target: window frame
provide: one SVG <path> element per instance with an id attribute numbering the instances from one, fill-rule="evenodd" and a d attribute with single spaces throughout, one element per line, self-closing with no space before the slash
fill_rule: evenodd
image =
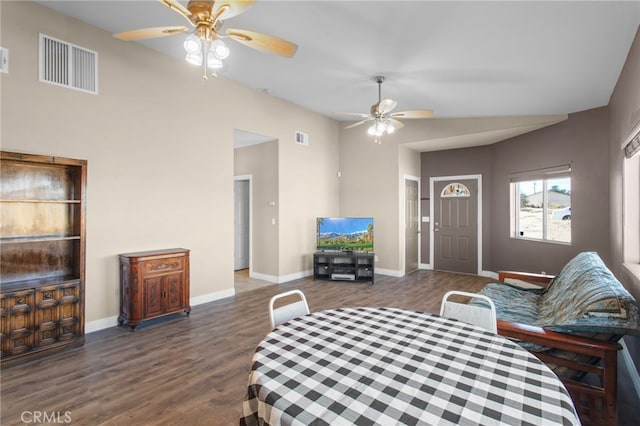
<path id="1" fill-rule="evenodd" d="M 623 152 L 622 161 L 622 257 L 623 265 L 630 273 L 631 277 L 640 282 L 640 147 L 640 120 L 624 139 L 621 146 Z"/>
<path id="2" fill-rule="evenodd" d="M 549 212 L 548 199 L 549 181 L 564 178 L 568 178 L 571 185 L 571 166 L 569 164 L 559 166 L 516 173 L 512 173 L 509 178 L 510 206 L 510 238 L 518 240 L 539 242 L 571 246 L 573 238 L 572 232 L 573 226 L 570 227 L 569 241 L 553 240 L 548 238 L 548 216 Z M 520 195 L 519 185 L 526 182 L 533 182 L 536 181 L 542 181 L 542 238 L 524 236 L 520 235 Z"/>

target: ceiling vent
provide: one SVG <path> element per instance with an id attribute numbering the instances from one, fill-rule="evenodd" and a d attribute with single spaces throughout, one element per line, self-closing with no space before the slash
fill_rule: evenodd
<path id="1" fill-rule="evenodd" d="M 303 145 L 308 146 L 309 144 L 309 135 L 300 131 L 296 131 L 295 134 L 295 143 L 299 145 Z"/>
<path id="2" fill-rule="evenodd" d="M 98 94 L 97 79 L 97 53 L 87 49 L 59 40 L 53 38 L 44 34 L 40 34 L 40 55 L 39 71 L 40 81 L 70 88 L 94 94 Z"/>

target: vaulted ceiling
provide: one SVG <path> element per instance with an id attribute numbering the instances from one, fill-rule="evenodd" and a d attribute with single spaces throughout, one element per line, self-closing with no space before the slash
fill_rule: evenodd
<path id="1" fill-rule="evenodd" d="M 372 76 L 385 75 L 382 94 L 399 102 L 397 110 L 432 108 L 438 136 L 412 142 L 410 146 L 421 151 L 491 143 L 563 120 L 570 113 L 607 105 L 640 22 L 640 1 L 322 1 L 258 1 L 250 9 L 224 22 L 225 26 L 254 30 L 295 42 L 300 47 L 294 58 L 286 58 L 266 54 L 229 41 L 231 52 L 220 75 L 338 120 L 346 120 L 338 111 L 367 112 L 379 95 Z M 38 3 L 113 33 L 137 28 L 185 24 L 184 18 L 157 1 L 68 1 L 46 0 Z M 183 35 L 139 42 L 184 61 Z"/>

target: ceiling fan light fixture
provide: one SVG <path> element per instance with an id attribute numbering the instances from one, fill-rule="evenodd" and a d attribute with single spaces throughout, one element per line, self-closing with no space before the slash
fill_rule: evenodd
<path id="1" fill-rule="evenodd" d="M 229 38 L 256 50 L 291 58 L 296 53 L 297 45 L 288 41 L 254 31 L 238 29 L 229 29 L 223 33 L 219 32 L 224 21 L 242 13 L 254 4 L 255 0 L 229 0 L 225 1 L 209 0 L 193 0 L 189 1 L 169 0 L 158 0 L 161 4 L 179 14 L 189 22 L 193 30 L 184 40 L 183 46 L 187 53 L 186 59 L 188 63 L 201 66 L 203 73 L 203 80 L 207 80 L 207 73 L 209 69 L 216 69 L 222 66 L 222 61 L 228 57 L 230 52 L 226 45 L 219 38 Z M 120 40 L 128 41 L 169 36 L 180 34 L 189 33 L 189 28 L 185 26 L 165 26 L 132 30 L 114 34 Z M 187 3 L 185 7 L 180 3 Z M 209 55 L 212 48 L 213 54 Z"/>
<path id="2" fill-rule="evenodd" d="M 201 52 L 202 47 L 202 43 L 199 37 L 194 34 L 190 34 L 185 40 L 183 44 L 183 45 L 185 49 L 188 53 L 197 53 Z"/>
<path id="3" fill-rule="evenodd" d="M 207 58 L 207 64 L 208 68 L 213 69 L 219 69 L 223 67 L 223 64 L 222 60 L 216 57 L 213 52 L 209 51 Z"/>
<path id="4" fill-rule="evenodd" d="M 188 52 L 185 58 L 186 62 L 187 62 L 193 65 L 200 66 L 202 65 L 202 54 L 199 52 L 191 53 L 193 52 Z"/>
<path id="5" fill-rule="evenodd" d="M 210 50 L 214 55 L 217 59 L 222 60 L 226 59 L 230 55 L 230 50 L 222 40 L 216 39 L 211 43 Z"/>
<path id="6" fill-rule="evenodd" d="M 385 125 L 386 129 L 385 129 L 387 134 L 391 134 L 394 133 L 395 129 L 395 128 L 392 123 L 387 122 L 389 123 L 385 123 Z"/>

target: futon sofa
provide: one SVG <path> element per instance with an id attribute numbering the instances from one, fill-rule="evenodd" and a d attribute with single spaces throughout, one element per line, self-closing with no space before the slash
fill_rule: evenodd
<path id="1" fill-rule="evenodd" d="M 583 424 L 617 424 L 617 353 L 622 347 L 617 343 L 625 334 L 640 335 L 640 324 L 637 302 L 614 276 L 595 252 L 584 252 L 569 261 L 557 276 L 511 272 L 499 272 L 500 283 L 487 284 L 479 293 L 491 298 L 495 305 L 498 322 L 498 333 L 515 340 L 547 364 L 561 379 L 571 394 Z"/>

